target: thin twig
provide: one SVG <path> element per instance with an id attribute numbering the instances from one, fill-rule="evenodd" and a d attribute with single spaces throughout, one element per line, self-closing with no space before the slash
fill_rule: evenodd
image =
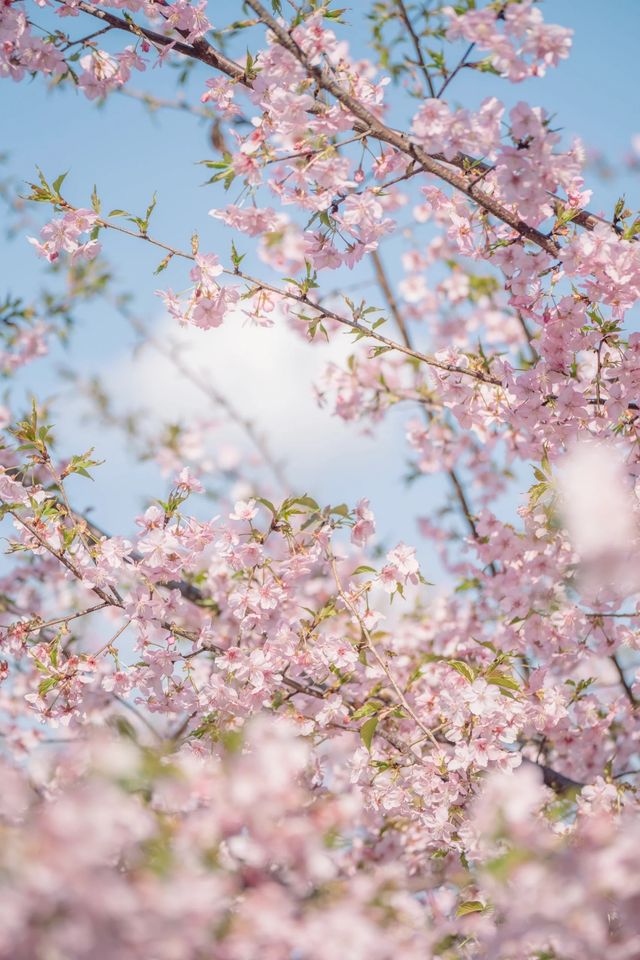
<path id="1" fill-rule="evenodd" d="M 304 294 L 296 293 L 290 289 L 284 289 L 266 281 L 252 276 L 238 269 L 224 268 L 222 273 L 230 277 L 243 280 L 255 287 L 255 292 L 262 290 L 269 291 L 284 299 L 298 303 L 306 309 L 315 311 L 365 337 L 373 339 L 391 350 L 395 350 L 442 371 L 448 373 L 454 373 L 477 380 L 488 385 L 502 387 L 501 380 L 479 370 L 445 363 L 434 356 L 422 353 L 386 337 L 361 323 L 338 314 L 319 303 L 312 301 Z M 196 256 L 155 239 L 146 233 L 133 231 L 102 218 L 97 218 L 95 224 L 103 228 L 110 229 L 133 238 L 142 240 L 179 258 L 194 261 Z M 71 210 L 75 209 L 68 203 L 63 201 L 58 203 L 62 209 Z"/>
<path id="2" fill-rule="evenodd" d="M 458 64 L 455 68 L 445 79 L 437 95 L 438 99 L 442 97 L 443 94 L 448 86 L 458 73 L 466 64 L 467 59 L 476 44 L 473 41 L 469 46 Z"/>
<path id="3" fill-rule="evenodd" d="M 390 683 L 404 709 L 408 715 L 431 742 L 435 747 L 440 746 L 433 733 L 420 719 L 413 710 L 406 697 L 389 668 L 386 662 L 380 655 L 374 643 L 370 633 L 357 609 L 346 594 L 342 586 L 337 569 L 335 556 L 331 555 L 329 561 L 335 581 L 338 593 L 346 607 L 358 623 L 367 646 Z"/>
<path id="4" fill-rule="evenodd" d="M 474 170 L 489 173 L 492 168 L 480 160 L 461 153 L 452 158 L 444 158 L 440 153 L 428 154 L 403 134 L 377 121 L 371 135 L 383 142 L 388 142 L 420 163 L 415 173 L 425 170 L 449 183 L 517 231 L 524 237 L 540 246 L 553 256 L 557 256 L 559 249 L 552 240 L 529 226 L 490 197 L 474 190 L 474 183 L 452 173 L 447 168 L 452 167 L 465 171 Z M 177 53 L 202 62 L 216 69 L 248 88 L 252 86 L 250 78 L 240 66 L 206 41 L 198 40 L 191 45 L 141 26 L 131 19 L 126 20 L 103 10 L 84 0 L 79 0 L 76 8 L 109 24 L 113 27 L 146 39 L 160 47 L 169 47 Z M 372 115 L 336 83 L 331 81 L 333 88 L 325 86 L 355 114 L 354 129 L 360 133 L 367 132 Z M 602 222 L 619 234 L 619 226 L 587 210 L 574 211 L 572 222 L 590 231 Z M 254 9 L 260 8 L 260 19 L 273 29 L 273 25 L 278 28 L 277 35 L 282 43 L 285 36 L 288 41 L 287 48 L 294 46 L 297 53 L 302 53 L 287 32 L 270 16 L 262 5 L 247 0 Z M 549 197 L 556 202 L 558 212 L 564 212 L 567 201 L 550 192 Z M 319 69 L 309 64 L 307 68 L 316 79 Z M 311 113 L 323 112 L 321 104 L 315 104 L 311 109 Z"/>
<path id="5" fill-rule="evenodd" d="M 339 84 L 324 66 L 314 64 L 296 42 L 288 31 L 270 14 L 259 0 L 246 0 L 247 4 L 253 9 L 274 34 L 279 43 L 293 55 L 316 82 L 320 88 L 328 92 L 369 128 L 373 137 L 389 144 L 418 162 L 425 171 L 448 183 L 514 230 L 523 238 L 537 245 L 554 259 L 559 258 L 560 248 L 554 240 L 528 224 L 517 215 L 489 194 L 477 189 L 464 175 L 460 175 L 433 158 L 421 147 L 404 134 L 387 126 L 354 96 Z"/>
<path id="6" fill-rule="evenodd" d="M 74 620 L 103 609 L 104 609 L 112 604 L 105 601 L 93 606 L 66 616 L 35 623 L 25 629 L 22 622 L 18 624 L 21 634 L 26 635 L 31 633 L 43 631 L 52 627 L 63 624 L 65 625 Z"/>
<path id="7" fill-rule="evenodd" d="M 376 278 L 405 344 L 409 349 L 413 346 L 409 332 L 389 281 L 381 258 L 377 250 L 370 254 L 373 263 Z M 480 537 L 475 520 L 461 481 L 455 469 L 451 468 L 446 471 L 466 523 L 474 540 L 480 543 Z M 431 412 L 423 406 L 423 414 L 429 425 L 433 419 Z M 496 566 L 492 563 L 488 566 L 492 574 L 496 573 Z"/>
<path id="8" fill-rule="evenodd" d="M 185 43 L 175 38 L 164 35 L 138 24 L 131 19 L 125 19 L 106 11 L 84 0 L 79 0 L 74 7 L 105 22 L 116 28 L 146 39 L 158 47 L 169 47 L 179 53 L 202 61 L 210 66 L 220 70 L 234 79 L 242 83 L 247 83 L 245 71 L 234 62 L 204 40 L 196 40 L 191 44 Z M 57 0 L 60 4 L 64 0 Z"/>
<path id="9" fill-rule="evenodd" d="M 620 682 L 629 701 L 634 710 L 638 705 L 638 702 L 634 694 L 631 686 L 626 678 L 624 670 L 616 656 L 612 655 L 610 658 L 619 676 Z"/>
<path id="10" fill-rule="evenodd" d="M 400 16 L 409 34 L 415 50 L 419 66 L 422 72 L 428 87 L 429 93 L 432 98 L 436 98 L 435 88 L 424 57 L 420 40 L 415 30 L 406 6 L 403 0 L 396 0 L 396 2 Z"/>

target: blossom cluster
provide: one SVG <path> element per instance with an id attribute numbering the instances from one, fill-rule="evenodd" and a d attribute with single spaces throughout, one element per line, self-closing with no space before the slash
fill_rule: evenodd
<path id="1" fill-rule="evenodd" d="M 519 82 L 530 76 L 544 76 L 548 66 L 557 66 L 559 61 L 569 56 L 572 40 L 572 30 L 558 25 L 545 23 L 540 9 L 530 0 L 523 2 L 507 3 L 503 12 L 498 5 L 474 9 L 459 14 L 452 6 L 445 10 L 450 22 L 447 33 L 448 39 L 457 40 L 461 38 L 478 46 L 480 50 L 489 51 L 491 63 L 500 74 L 513 82 Z"/>
<path id="2" fill-rule="evenodd" d="M 40 231 L 40 241 L 33 237 L 28 237 L 29 241 L 34 247 L 39 255 L 53 263 L 63 254 L 69 255 L 71 262 L 82 260 L 92 261 L 100 252 L 101 246 L 95 238 L 80 242 L 81 235 L 92 232 L 98 218 L 96 213 L 89 209 L 75 209 L 67 212 L 61 217 L 53 220 L 46 224 Z"/>

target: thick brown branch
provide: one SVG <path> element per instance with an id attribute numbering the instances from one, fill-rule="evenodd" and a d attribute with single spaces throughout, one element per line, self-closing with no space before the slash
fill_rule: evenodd
<path id="1" fill-rule="evenodd" d="M 383 124 L 336 83 L 330 75 L 308 63 L 303 53 L 286 31 L 271 17 L 261 4 L 247 0 L 263 21 L 277 34 L 279 41 L 297 56 L 322 87 L 342 102 L 355 116 L 354 128 L 358 134 L 367 133 L 379 140 L 389 143 L 419 163 L 416 173 L 425 170 L 448 183 L 518 232 L 523 237 L 538 245 L 553 257 L 557 257 L 560 248 L 551 238 L 531 227 L 489 195 L 477 189 L 478 175 L 486 176 L 494 168 L 478 159 L 462 153 L 448 159 L 437 153 L 429 154 L 411 141 L 405 134 Z M 112 27 L 146 39 L 159 47 L 170 47 L 178 53 L 207 64 L 250 89 L 252 83 L 242 68 L 207 41 L 197 40 L 191 44 L 162 34 L 106 11 L 86 0 L 79 0 L 78 9 L 107 23 Z M 619 232 L 613 223 L 586 210 L 576 211 L 571 222 L 592 231 L 598 224 L 604 224 Z M 566 211 L 566 201 L 554 194 L 550 194 L 558 213 Z M 464 177 L 454 173 L 451 167 L 463 171 Z M 473 172 L 473 178 L 467 179 L 468 172 Z M 319 104 L 313 112 L 321 110 Z"/>
<path id="2" fill-rule="evenodd" d="M 564 793 L 568 791 L 572 791 L 581 790 L 586 784 L 574 780 L 555 770 L 537 761 L 535 761 L 523 756 L 523 762 L 527 764 L 537 766 L 542 772 L 544 784 L 552 789 L 555 793 Z"/>
<path id="3" fill-rule="evenodd" d="M 558 258 L 560 247 L 550 238 L 525 222 L 516 214 L 487 193 L 477 188 L 475 181 L 455 172 L 440 162 L 433 159 L 423 148 L 412 142 L 408 136 L 385 125 L 355 97 L 342 87 L 325 67 L 314 65 L 286 29 L 270 14 L 259 0 L 246 0 L 247 4 L 253 9 L 274 34 L 280 44 L 296 58 L 321 89 L 329 93 L 369 128 L 370 135 L 381 141 L 388 143 L 417 162 L 427 172 L 448 183 L 512 229 L 525 239 L 537 245 L 553 258 Z"/>
<path id="4" fill-rule="evenodd" d="M 130 19 L 125 19 L 106 11 L 95 5 L 84 0 L 79 0 L 76 8 L 107 23 L 112 27 L 125 31 L 139 37 L 144 37 L 156 46 L 169 47 L 186 56 L 199 60 L 224 73 L 243 84 L 247 83 L 245 71 L 232 60 L 219 51 L 206 41 L 199 39 L 190 44 L 141 26 Z"/>

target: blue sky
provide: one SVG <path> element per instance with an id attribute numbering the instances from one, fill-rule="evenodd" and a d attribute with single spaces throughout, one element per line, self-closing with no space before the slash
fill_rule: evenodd
<path id="1" fill-rule="evenodd" d="M 105 207 L 143 211 L 154 190 L 159 194 L 152 232 L 179 246 L 187 246 L 193 229 L 200 232 L 202 248 L 227 256 L 230 234 L 207 214 L 210 208 L 234 199 L 217 188 L 203 187 L 204 170 L 194 162 L 211 156 L 206 123 L 176 110 L 149 116 L 137 101 L 115 94 L 100 109 L 72 90 L 47 92 L 41 81 L 0 84 L 1 151 L 9 155 L 5 170 L 19 180 L 33 179 L 36 163 L 51 177 L 69 169 L 66 191 L 72 201 L 85 206 L 95 182 Z M 322 501 L 353 501 L 364 494 L 372 497 L 381 533 L 390 541 L 419 539 L 413 517 L 430 512 L 442 492 L 438 481 L 422 480 L 406 490 L 402 482 L 407 454 L 402 433 L 407 411 L 395 411 L 380 436 L 364 440 L 313 405 L 311 382 L 321 367 L 321 354 L 282 331 L 243 332 L 235 345 L 233 331 L 208 333 L 192 348 L 210 379 L 231 393 L 238 406 L 269 432 L 273 449 L 288 459 L 288 470 L 300 492 L 307 491 Z M 545 19 L 575 29 L 573 56 L 541 80 L 514 85 L 469 71 L 460 75 L 451 89 L 451 100 L 471 108 L 494 92 L 510 106 L 522 98 L 546 107 L 568 138 L 578 135 L 618 163 L 628 151 L 632 135 L 640 131 L 640 113 L 638 109 L 640 12 L 639 0 L 550 0 L 543 4 Z M 107 303 L 82 308 L 70 348 L 35 364 L 16 386 L 17 396 L 58 391 L 55 371 L 60 362 L 103 375 L 123 409 L 147 398 L 156 412 L 181 411 L 186 418 L 199 414 L 194 397 L 179 390 L 170 368 L 160 365 L 138 367 L 130 360 L 135 336 Z M 56 420 L 62 451 L 68 455 L 98 440 L 96 454 L 107 459 L 92 485 L 80 480 L 72 493 L 81 507 L 94 506 L 96 519 L 115 532 L 126 531 L 146 496 L 161 495 L 167 486 L 151 467 L 134 465 L 121 435 L 79 423 L 76 403 L 69 395 L 59 397 Z M 160 284 L 186 287 L 186 273 L 181 266 L 157 279 L 152 273 L 160 258 L 143 244 L 109 236 L 104 245 L 121 289 L 135 292 L 135 310 L 159 332 L 167 329 L 154 291 Z M 42 282 L 41 263 L 21 236 L 9 243 L 0 233 L 0 297 L 9 292 L 29 298 Z M 640 206 L 640 177 L 624 172 L 612 182 L 593 181 L 594 195 L 590 208 L 610 214 L 617 196 L 625 192 L 630 206 Z M 175 71 L 151 69 L 133 79 L 135 87 L 162 96 L 174 96 Z M 196 102 L 211 71 L 199 64 L 185 92 Z M 385 247 L 385 257 L 391 277 L 400 277 L 398 239 Z M 363 26 L 354 12 L 348 34 L 362 54 Z M 396 92 L 392 97 L 399 124 L 402 117 L 402 97 Z M 344 282 L 369 278 L 369 270 L 363 266 Z M 225 20 L 233 16 L 232 4 L 225 5 Z M 77 32 L 77 26 L 65 20 L 65 27 Z"/>

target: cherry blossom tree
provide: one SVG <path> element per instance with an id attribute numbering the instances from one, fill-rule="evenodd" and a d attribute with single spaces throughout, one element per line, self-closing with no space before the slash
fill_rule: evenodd
<path id="1" fill-rule="evenodd" d="M 80 304 L 101 300 L 126 313 L 107 266 L 141 243 L 157 252 L 158 302 L 176 327 L 193 324 L 215 340 L 222 325 L 283 326 L 313 350 L 321 340 L 351 339 L 347 362 L 330 362 L 316 390 L 327 414 L 372 431 L 400 407 L 414 476 L 440 474 L 450 493 L 417 521 L 440 564 L 422 574 L 414 545 L 380 543 L 367 489 L 355 504 L 324 504 L 292 486 L 262 432 L 146 324 L 129 315 L 143 343 L 163 354 L 244 437 L 243 456 L 212 466 L 206 418 L 154 432 L 113 412 L 109 397 L 93 384 L 94 427 L 111 420 L 138 457 L 154 457 L 165 477 L 123 536 L 76 508 L 69 487 L 101 470 L 94 450 L 59 450 L 43 396 L 26 409 L 9 391 L 2 409 L 1 506 L 7 555 L 1 578 L 0 956 L 17 960 L 355 960 L 501 958 L 508 960 L 632 960 L 640 955 L 640 876 L 635 851 L 640 767 L 639 596 L 640 334 L 632 332 L 631 312 L 640 297 L 640 222 L 621 200 L 610 215 L 590 212 L 583 144 L 566 142 L 544 107 L 487 96 L 476 110 L 456 107 L 456 82 L 463 73 L 507 85 L 542 76 L 571 54 L 571 29 L 547 23 L 534 0 L 447 4 L 384 0 L 338 9 L 331 0 L 246 0 L 242 6 L 182 0 L 0 0 L 0 72 L 4 78 L 81 94 L 88 110 L 121 93 L 156 111 L 178 107 L 210 124 L 213 152 L 202 202 L 225 228 L 226 244 L 212 251 L 183 223 L 168 237 L 154 230 L 155 197 L 143 213 L 102 208 L 100 185 L 84 197 L 57 171 L 37 170 L 18 211 L 25 258 L 42 259 L 63 292 L 2 304 L 2 367 L 7 377 L 44 354 Z M 145 70 L 149 83 L 176 64 L 190 82 L 174 102 L 138 91 L 135 78 Z M 344 277 L 363 263 L 374 279 L 359 300 Z"/>

